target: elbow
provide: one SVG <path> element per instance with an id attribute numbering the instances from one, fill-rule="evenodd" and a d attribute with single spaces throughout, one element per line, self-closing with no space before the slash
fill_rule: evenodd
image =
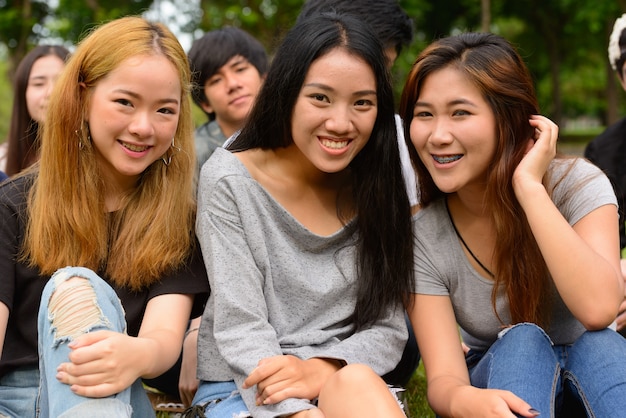
<path id="1" fill-rule="evenodd" d="M 615 320 L 617 316 L 618 312 L 617 308 L 613 309 L 609 308 L 603 309 L 599 308 L 591 312 L 586 312 L 583 317 L 578 318 L 587 331 L 596 331 L 604 329 L 610 326 Z"/>

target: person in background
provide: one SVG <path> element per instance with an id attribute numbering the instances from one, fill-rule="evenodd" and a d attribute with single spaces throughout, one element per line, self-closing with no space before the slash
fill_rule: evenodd
<path id="1" fill-rule="evenodd" d="M 581 158 L 556 158 L 558 127 L 539 113 L 532 77 L 518 52 L 504 38 L 488 33 L 466 33 L 435 41 L 419 55 L 406 81 L 399 112 L 405 121 L 405 134 L 414 147 L 410 151 L 420 187 L 421 209 L 413 219 L 415 242 L 415 287 L 411 318 L 428 378 L 428 401 L 437 415 L 451 417 L 573 416 L 564 413 L 564 399 L 578 400 L 589 417 L 622 417 L 626 408 L 626 340 L 609 327 L 615 318 L 624 290 L 620 273 L 616 199 L 609 181 L 598 168 Z M 459 340 L 459 326 L 462 339 L 470 351 L 465 354 Z"/>
<path id="2" fill-rule="evenodd" d="M 607 128 L 604 132 L 592 140 L 585 148 L 584 155 L 590 161 L 603 170 L 611 182 L 618 200 L 619 212 L 619 225 L 620 247 L 623 251 L 626 247 L 626 219 L 625 215 L 626 207 L 626 116 Z M 618 78 L 623 89 L 626 90 L 626 14 L 616 20 L 609 40 L 608 55 L 609 61 Z M 626 337 L 626 294 L 622 303 L 616 321 L 617 330 Z M 626 281 L 626 259 L 622 258 L 621 263 L 622 273 Z"/>
<path id="3" fill-rule="evenodd" d="M 236 27 L 226 27 L 208 32 L 194 42 L 188 53 L 194 85 L 192 96 L 195 103 L 208 116 L 208 121 L 195 130 L 195 144 L 199 170 L 215 149 L 222 146 L 227 139 L 242 127 L 260 89 L 268 69 L 268 60 L 266 52 L 262 44 L 246 32 Z"/>
<path id="4" fill-rule="evenodd" d="M 291 28 L 278 49 L 259 96 L 240 134 L 226 149 L 218 148 L 202 169 L 199 183 L 197 230 L 212 290 L 201 322 L 198 346 L 198 375 L 201 382 L 187 417 L 342 417 L 404 417 L 401 407 L 380 376 L 392 370 L 400 360 L 407 336 L 403 307 L 411 290 L 413 274 L 411 212 L 395 140 L 394 99 L 386 60 L 381 43 L 366 24 L 347 14 L 320 14 L 304 19 Z"/>
<path id="5" fill-rule="evenodd" d="M 298 19 L 302 20 L 315 14 L 334 11 L 339 13 L 352 15 L 368 24 L 373 32 L 383 44 L 389 70 L 404 47 L 408 47 L 411 43 L 413 38 L 413 22 L 396 0 L 363 0 L 359 1 L 349 0 L 307 0 L 302 7 Z M 387 383 L 403 387 L 407 385 L 418 366 L 420 358 L 417 343 L 409 320 L 407 315 L 407 328 L 409 332 L 409 337 L 402 358 L 395 369 L 383 377 Z M 411 206 L 417 205 L 418 201 L 415 171 L 411 163 L 403 132 L 402 119 L 396 114 L 396 121 L 397 137 L 404 177 Z"/>
<path id="6" fill-rule="evenodd" d="M 16 174 L 25 168 L 33 164 L 39 157 L 39 138 L 40 126 L 44 123 L 51 91 L 59 75 L 65 66 L 65 62 L 69 54 L 69 50 L 63 46 L 57 45 L 39 45 L 32 49 L 20 62 L 15 72 L 13 89 L 14 93 L 11 119 L 8 136 L 2 151 L 4 164 L 0 166 L 8 176 Z"/>
<path id="7" fill-rule="evenodd" d="M 0 186 L 0 351 L 0 415 L 24 417 L 67 417 L 101 416 L 120 417 L 149 417 L 155 414 L 141 380 L 157 377 L 169 369 L 179 357 L 185 331 L 191 317 L 199 316 L 208 295 L 208 280 L 194 231 L 196 207 L 193 177 L 195 166 L 190 94 L 190 73 L 187 58 L 176 37 L 163 25 L 151 23 L 139 17 L 125 17 L 99 26 L 81 41 L 54 88 L 42 135 L 41 160 Z"/>

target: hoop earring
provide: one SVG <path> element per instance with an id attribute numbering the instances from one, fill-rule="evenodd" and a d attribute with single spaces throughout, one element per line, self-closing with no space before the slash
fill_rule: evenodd
<path id="1" fill-rule="evenodd" d="M 165 166 L 169 166 L 172 160 L 174 153 L 171 153 L 171 154 L 167 156 L 167 160 L 164 153 L 164 155 L 161 159 L 165 165 Z M 175 145 L 175 141 L 173 137 L 172 139 L 172 143 L 170 148 L 177 152 L 181 151 L 181 149 Z"/>
<path id="2" fill-rule="evenodd" d="M 85 122 L 82 122 L 80 130 L 75 130 L 75 133 L 78 138 L 78 144 L 79 150 L 83 150 L 85 147 L 85 142 L 83 142 L 84 135 L 83 128 L 84 124 L 85 126 Z M 88 126 L 87 127 L 87 134 L 86 138 L 88 142 L 91 142 L 91 138 Z"/>

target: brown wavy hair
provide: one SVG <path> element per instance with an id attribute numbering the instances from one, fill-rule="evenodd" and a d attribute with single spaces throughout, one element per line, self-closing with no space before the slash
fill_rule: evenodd
<path id="1" fill-rule="evenodd" d="M 55 86 L 43 132 L 40 163 L 31 170 L 38 171 L 29 198 L 27 231 L 21 257 L 44 274 L 51 274 L 59 268 L 69 265 L 83 266 L 105 273 L 113 283 L 137 290 L 157 281 L 161 275 L 182 265 L 189 255 L 194 242 L 195 202 L 192 182 L 195 169 L 195 158 L 190 99 L 190 72 L 186 55 L 176 37 L 163 25 L 149 22 L 139 17 L 125 17 L 105 24 L 95 29 L 81 41 Z M 105 187 L 84 117 L 87 113 L 91 91 L 101 80 L 128 58 L 142 55 L 163 55 L 177 68 L 182 90 L 180 117 L 174 139 L 177 149 L 170 147 L 164 156 L 166 160 L 171 156 L 169 166 L 160 159 L 151 164 L 142 174 L 135 189 L 125 198 L 121 209 L 114 213 L 107 213 L 104 201 Z"/>
<path id="2" fill-rule="evenodd" d="M 531 75 L 519 54 L 509 42 L 497 35 L 485 33 L 466 33 L 435 41 L 418 56 L 410 72 L 401 97 L 400 114 L 405 122 L 405 136 L 412 162 L 417 173 L 422 207 L 426 207 L 434 201 L 446 195 L 437 187 L 410 140 L 410 122 L 413 117 L 414 107 L 426 77 L 438 70 L 451 67 L 459 71 L 480 91 L 495 115 L 497 144 L 488 174 L 485 205 L 490 208 L 498 245 L 494 248 L 494 289 L 492 295 L 492 305 L 495 311 L 496 295 L 500 289 L 506 290 L 513 323 L 530 322 L 546 326 L 551 302 L 550 279 L 549 272 L 523 211 L 514 193 L 512 182 L 513 173 L 524 155 L 528 139 L 533 137 L 534 130 L 529 123 L 529 117 L 540 112 Z M 548 184 L 548 176 L 544 176 L 544 184 Z"/>

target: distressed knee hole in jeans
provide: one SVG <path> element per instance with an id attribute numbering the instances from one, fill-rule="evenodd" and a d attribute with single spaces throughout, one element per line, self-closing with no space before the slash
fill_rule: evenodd
<path id="1" fill-rule="evenodd" d="M 52 328 L 55 332 L 55 339 L 57 344 L 62 340 L 72 340 L 95 327 L 106 325 L 108 329 L 107 321 L 103 316 L 102 311 L 98 305 L 95 292 L 89 280 L 78 276 L 74 276 L 59 283 L 56 289 L 52 295 L 49 302 L 49 318 L 52 324 Z"/>

